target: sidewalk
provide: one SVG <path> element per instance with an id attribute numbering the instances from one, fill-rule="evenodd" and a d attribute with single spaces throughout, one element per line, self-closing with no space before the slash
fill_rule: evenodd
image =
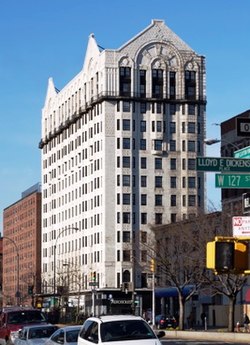
<path id="1" fill-rule="evenodd" d="M 214 341 L 226 341 L 233 342 L 246 343 L 250 344 L 250 333 L 238 332 L 228 332 L 219 330 L 207 331 L 199 331 L 191 330 L 183 331 L 173 330 L 169 331 L 164 329 L 165 333 L 165 338 L 172 338 L 172 339 L 176 338 L 198 340 L 205 340 L 203 339 Z"/>

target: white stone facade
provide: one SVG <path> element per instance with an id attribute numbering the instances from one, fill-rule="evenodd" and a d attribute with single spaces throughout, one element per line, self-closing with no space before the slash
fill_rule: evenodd
<path id="1" fill-rule="evenodd" d="M 146 241 L 150 248 L 149 224 L 162 224 L 184 219 L 191 214 L 196 214 L 199 208 L 204 209 L 204 177 L 195 170 L 196 155 L 203 156 L 206 100 L 205 58 L 197 54 L 167 27 L 163 21 L 153 20 L 149 26 L 117 50 L 99 50 L 94 35 L 90 35 L 83 68 L 60 92 L 55 87 L 53 81 L 49 79 L 47 94 L 42 114 L 42 136 L 40 144 L 42 155 L 42 278 L 48 292 L 53 288 L 54 256 L 54 247 L 56 243 L 56 265 L 57 277 L 64 263 L 74 268 L 80 278 L 80 288 L 83 292 L 90 289 L 91 273 L 95 272 L 99 289 L 119 289 L 124 281 L 135 282 L 135 288 L 145 287 L 149 270 L 150 253 L 140 244 Z M 77 280 L 71 288 L 77 290 L 79 285 Z M 80 231 L 72 230 L 77 227 Z"/>

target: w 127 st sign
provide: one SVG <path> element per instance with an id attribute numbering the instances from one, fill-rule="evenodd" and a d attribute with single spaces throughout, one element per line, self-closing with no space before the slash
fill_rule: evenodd
<path id="1" fill-rule="evenodd" d="M 196 170 L 199 171 L 208 171 L 229 172 L 250 172 L 250 159 L 242 159 L 230 157 L 221 157 L 223 158 L 215 157 L 197 157 L 196 160 Z"/>

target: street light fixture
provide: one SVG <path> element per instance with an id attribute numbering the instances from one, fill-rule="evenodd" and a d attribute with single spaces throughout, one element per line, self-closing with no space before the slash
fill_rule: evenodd
<path id="1" fill-rule="evenodd" d="M 54 273 L 53 290 L 53 304 L 55 308 L 55 304 L 56 288 L 56 252 L 57 242 L 60 236 L 67 230 L 73 230 L 78 231 L 79 229 L 80 228 L 73 227 L 69 227 L 67 228 L 66 228 L 60 231 L 57 237 L 56 238 L 55 244 L 54 247 Z"/>
<path id="2" fill-rule="evenodd" d="M 6 236 L 3 236 L 3 239 L 5 239 L 9 241 L 14 245 L 16 252 L 17 268 L 17 279 L 16 294 L 15 294 L 17 306 L 18 304 L 19 306 L 20 298 L 19 284 L 20 285 L 19 279 L 20 281 L 19 276 L 19 252 L 16 242 L 12 239 Z"/>
<path id="3" fill-rule="evenodd" d="M 226 140 L 224 139 L 220 140 L 220 139 L 215 138 L 213 139 L 205 139 L 204 142 L 205 144 L 210 146 L 214 144 L 222 142 L 221 143 L 225 142 L 223 143 L 230 145 L 238 150 L 240 149 L 240 147 L 234 143 Z"/>

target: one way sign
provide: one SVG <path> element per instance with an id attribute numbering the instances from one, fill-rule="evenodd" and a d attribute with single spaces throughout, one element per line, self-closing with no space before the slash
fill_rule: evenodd
<path id="1" fill-rule="evenodd" d="M 250 118 L 237 118 L 237 134 L 238 136 L 249 137 L 250 135 Z"/>

